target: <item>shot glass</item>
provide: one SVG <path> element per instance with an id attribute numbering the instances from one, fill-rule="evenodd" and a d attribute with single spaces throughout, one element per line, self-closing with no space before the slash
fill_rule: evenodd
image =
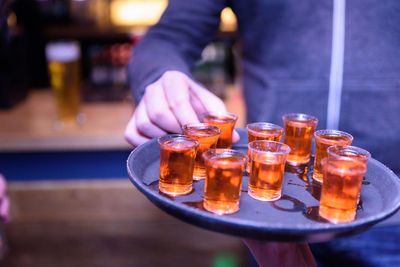
<path id="1" fill-rule="evenodd" d="M 175 196 L 178 195 L 184 195 L 190 193 L 192 189 L 194 164 L 197 150 L 200 144 L 198 140 L 179 134 L 173 134 L 160 137 L 158 140 L 160 152 L 160 171 L 159 190 L 166 194 Z"/>
<path id="2" fill-rule="evenodd" d="M 354 220 L 356 215 L 357 204 L 364 175 L 367 169 L 367 163 L 370 157 L 370 153 L 363 149 L 352 146 L 332 146 L 327 149 L 328 153 L 328 156 L 322 160 L 322 164 L 324 177 L 324 181 L 322 185 L 319 215 L 333 223 L 350 222 Z"/>
<path id="3" fill-rule="evenodd" d="M 283 134 L 283 128 L 277 125 L 271 123 L 259 122 L 255 122 L 257 123 L 252 123 L 247 125 L 248 143 L 249 143 L 256 140 L 266 140 L 280 142 Z M 250 172 L 250 166 L 251 158 L 247 164 L 246 170 L 249 174 Z M 248 149 L 248 155 L 250 158 L 250 153 Z"/>
<path id="4" fill-rule="evenodd" d="M 285 163 L 288 155 L 291 149 L 288 145 L 279 142 L 262 140 L 259 140 L 249 143 L 251 168 L 249 178 L 249 186 L 248 191 L 249 195 L 256 199 L 264 201 L 270 201 L 279 199 L 281 195 L 282 184 L 285 167 Z"/>
<path id="5" fill-rule="evenodd" d="M 327 149 L 329 146 L 336 145 L 346 146 L 352 144 L 353 136 L 348 133 L 342 131 L 336 130 L 319 130 L 314 133 L 316 148 L 314 162 L 314 166 L 313 179 L 319 182 L 323 183 L 323 175 L 322 171 L 321 160 L 327 156 Z"/>
<path id="6" fill-rule="evenodd" d="M 194 165 L 193 180 L 197 181 L 205 178 L 206 174 L 205 166 L 204 164 L 204 160 L 202 156 L 203 152 L 216 147 L 219 136 L 221 132 L 219 128 L 210 124 L 204 123 L 195 123 L 191 124 L 187 124 L 182 127 L 182 132 L 183 130 L 184 135 L 188 136 L 197 140 L 200 142 L 197 152 Z"/>
<path id="7" fill-rule="evenodd" d="M 237 212 L 239 209 L 239 203 L 241 191 L 243 173 L 248 157 L 243 153 L 229 149 L 211 149 L 203 153 L 207 172 L 204 188 L 204 200 L 203 205 L 205 209 L 211 212 L 219 214 L 229 214 Z"/>
<path id="8" fill-rule="evenodd" d="M 219 128 L 220 128 L 221 132 L 217 144 L 216 148 L 231 148 L 232 146 L 232 135 L 234 127 L 238 118 L 237 116 L 231 113 L 216 113 L 210 112 L 204 114 L 202 120 L 204 122 L 215 126 Z"/>
<path id="9" fill-rule="evenodd" d="M 316 127 L 318 123 L 318 119 L 310 115 L 297 113 L 293 113 L 291 114 L 287 114 L 282 117 L 285 127 L 285 132 L 284 143 L 288 145 L 292 149 L 288 156 L 287 162 L 292 165 L 299 165 L 308 163 L 310 159 L 310 154 L 313 134 Z"/>

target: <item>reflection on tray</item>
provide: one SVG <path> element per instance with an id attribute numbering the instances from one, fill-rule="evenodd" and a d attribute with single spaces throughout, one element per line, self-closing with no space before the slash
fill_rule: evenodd
<path id="1" fill-rule="evenodd" d="M 323 223 L 329 223 L 329 221 L 319 216 L 319 206 L 308 206 L 302 201 L 292 196 L 284 194 L 277 200 L 269 202 L 270 206 L 278 210 L 288 212 L 300 212 L 307 218 L 313 221 Z M 285 171 L 295 175 L 299 180 L 288 179 L 287 186 L 295 186 L 304 188 L 308 192 L 318 201 L 320 200 L 321 192 L 321 184 L 311 178 L 313 173 L 308 171 L 312 168 L 312 164 L 304 164 L 306 165 L 295 166 L 285 165 Z M 191 201 L 185 201 L 179 202 L 182 204 L 198 210 L 209 212 L 203 206 L 203 199 L 199 200 Z M 158 192 L 158 194 L 167 198 L 173 201 L 177 201 L 176 197 L 166 194 L 160 191 L 158 185 L 160 180 L 155 180 L 147 186 L 152 190 Z M 357 210 L 363 210 L 363 203 L 361 198 L 357 206 Z M 368 186 L 371 182 L 363 180 L 363 184 Z M 248 190 L 242 188 L 241 192 L 247 194 Z M 195 192 L 195 187 L 193 187 L 191 193 Z M 289 204 L 285 203 L 287 202 L 292 202 Z"/>

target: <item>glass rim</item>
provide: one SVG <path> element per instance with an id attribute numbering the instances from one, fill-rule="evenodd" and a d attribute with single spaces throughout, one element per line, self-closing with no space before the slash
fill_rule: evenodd
<path id="1" fill-rule="evenodd" d="M 279 155 L 286 155 L 290 153 L 291 149 L 287 144 L 281 142 L 266 140 L 257 140 L 250 142 L 248 145 L 248 149 L 251 151 L 255 151 L 258 153 L 268 154 Z M 275 151 L 266 151 L 262 150 L 252 147 L 252 145 L 257 144 L 259 143 L 268 144 L 274 144 L 279 146 L 279 148 L 284 148 L 283 150 Z"/>
<path id="2" fill-rule="evenodd" d="M 214 125 L 207 123 L 188 123 L 182 126 L 182 130 L 185 134 L 185 132 L 189 132 L 194 135 L 199 136 L 215 136 L 220 134 L 221 133 L 221 129 L 218 127 Z M 191 127 L 207 127 L 211 128 L 216 131 L 214 133 L 206 134 L 193 133 L 193 132 L 187 129 Z"/>
<path id="3" fill-rule="evenodd" d="M 347 169 L 346 172 L 348 174 L 362 174 L 366 172 L 366 166 L 364 165 L 354 158 L 347 157 L 339 158 L 331 160 L 327 157 L 326 157 L 321 160 L 321 164 L 323 169 L 326 169 L 327 165 L 328 165 L 333 162 L 340 160 L 342 161 L 353 162 L 353 163 L 356 162 L 356 164 L 361 164 L 358 169 Z M 334 166 L 330 168 L 332 169 L 339 172 L 343 172 L 343 169 Z"/>
<path id="4" fill-rule="evenodd" d="M 244 153 L 233 149 L 217 148 L 212 148 L 214 149 L 209 149 L 203 152 L 202 155 L 202 156 L 205 161 L 210 161 L 213 156 L 221 154 L 226 154 L 234 156 L 238 156 L 242 158 L 242 160 L 234 162 L 230 162 L 229 164 L 236 165 L 240 165 L 244 164 L 249 160 L 248 156 Z"/>
<path id="5" fill-rule="evenodd" d="M 238 116 L 232 113 L 228 112 L 209 111 L 207 112 L 205 112 L 201 115 L 202 119 L 208 115 L 219 117 L 226 117 L 230 118 L 235 121 L 237 121 L 238 117 Z"/>
<path id="6" fill-rule="evenodd" d="M 261 129 L 270 130 L 268 129 L 275 130 L 279 130 L 282 135 L 284 131 L 283 127 L 280 126 L 272 123 L 264 122 L 256 122 L 248 124 L 246 126 L 247 131 L 254 133 L 258 134 L 256 135 L 270 136 L 274 136 L 278 134 L 259 132 L 254 130 L 253 125 L 254 127 L 261 126 L 267 126 L 264 128 L 265 127 L 260 127 Z"/>
<path id="7" fill-rule="evenodd" d="M 195 144 L 187 149 L 195 147 L 196 148 L 200 145 L 200 141 L 196 139 L 186 135 L 180 134 L 167 134 L 157 138 L 157 140 L 159 145 L 164 146 L 169 146 L 164 143 L 165 142 L 169 140 L 180 140 L 178 139 L 190 141 L 194 143 Z"/>
<path id="8" fill-rule="evenodd" d="M 349 160 L 366 162 L 371 158 L 371 154 L 367 150 L 354 146 L 336 145 L 332 145 L 334 146 L 329 146 L 327 150 L 329 156 L 340 159 L 349 159 Z M 343 154 L 343 155 L 338 153 L 338 151 L 343 151 L 346 150 L 350 153 L 353 153 L 355 156 L 360 155 L 364 157 L 356 157 L 348 155 Z"/>
<path id="9" fill-rule="evenodd" d="M 338 134 L 342 136 L 348 137 L 350 141 L 353 141 L 354 139 L 354 137 L 349 133 L 343 131 L 332 129 L 321 129 L 314 132 L 314 138 L 317 139 L 321 139 L 328 140 L 333 143 L 340 142 L 342 141 L 337 141 L 329 139 L 324 138 L 323 135 L 327 133 L 333 133 Z"/>
<path id="10" fill-rule="evenodd" d="M 287 113 L 289 114 L 284 114 L 282 117 L 283 121 L 284 121 L 295 118 L 305 119 L 304 122 L 310 121 L 316 123 L 319 121 L 317 117 L 308 114 L 302 113 Z"/>

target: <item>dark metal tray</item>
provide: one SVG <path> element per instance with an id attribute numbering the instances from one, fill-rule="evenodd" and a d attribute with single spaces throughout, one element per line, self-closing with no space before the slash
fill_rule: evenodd
<path id="1" fill-rule="evenodd" d="M 202 207 L 204 180 L 193 184 L 195 190 L 190 194 L 185 196 L 171 197 L 160 193 L 158 189 L 159 169 L 159 150 L 157 140 L 154 139 L 136 148 L 130 155 L 127 161 L 128 173 L 131 181 L 147 198 L 164 211 L 186 222 L 214 231 L 246 238 L 275 241 L 291 241 L 296 242 L 303 241 L 312 242 L 327 241 L 338 237 L 352 235 L 363 231 L 393 214 L 400 206 L 400 179 L 388 168 L 376 160 L 370 159 L 361 191 L 360 202 L 357 212 L 356 220 L 349 223 L 334 224 L 327 222 L 318 216 L 320 185 L 311 180 L 309 170 L 312 166 L 304 166 L 297 168 L 287 168 L 284 176 L 282 198 L 272 202 L 264 202 L 253 199 L 247 194 L 248 176 L 243 176 L 242 192 L 240 202 L 240 209 L 237 213 L 229 215 L 218 215 L 205 211 Z M 242 140 L 232 148 L 239 150 L 247 151 L 247 136 L 244 129 L 238 129 Z"/>

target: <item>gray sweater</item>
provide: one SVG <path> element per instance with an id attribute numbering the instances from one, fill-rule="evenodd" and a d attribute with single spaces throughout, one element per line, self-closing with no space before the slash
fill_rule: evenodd
<path id="1" fill-rule="evenodd" d="M 219 23 L 219 13 L 226 5 L 230 6 L 237 15 L 243 78 L 243 85 L 247 108 L 247 122 L 262 121 L 271 122 L 282 125 L 281 116 L 286 113 L 297 112 L 312 114 L 320 119 L 318 129 L 327 128 L 327 111 L 331 72 L 333 15 L 333 1 L 321 0 L 234 0 L 230 1 L 218 0 L 170 0 L 168 8 L 157 25 L 153 27 L 136 47 L 130 68 L 131 84 L 136 101 L 142 97 L 145 86 L 154 81 L 166 70 L 178 70 L 190 75 L 190 71 L 205 45 L 212 40 Z M 339 86 L 342 91 L 338 129 L 351 133 L 354 137 L 354 145 L 364 148 L 371 152 L 372 156 L 385 164 L 396 172 L 400 171 L 400 0 L 351 0 L 346 2 L 344 26 L 345 35 L 343 70 L 343 86 Z"/>

